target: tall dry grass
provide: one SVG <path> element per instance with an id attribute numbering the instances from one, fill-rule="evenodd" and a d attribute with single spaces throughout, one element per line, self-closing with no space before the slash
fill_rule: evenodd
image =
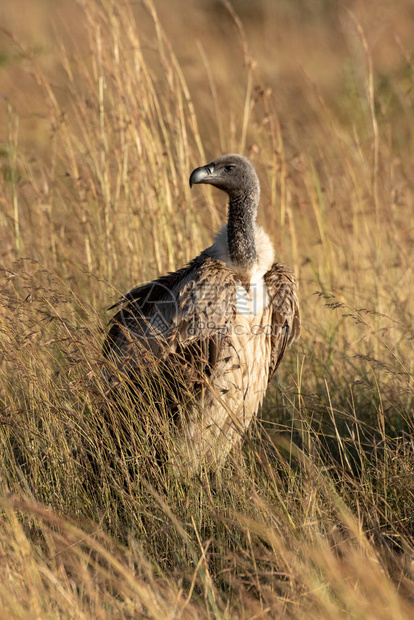
<path id="1" fill-rule="evenodd" d="M 56 22 L 52 54 L 37 48 L 26 32 L 8 28 L 3 34 L 3 82 L 8 88 L 2 107 L 0 372 L 1 600 L 3 617 L 144 618 L 218 617 L 411 618 L 413 613 L 413 428 L 412 127 L 414 112 L 410 44 L 404 36 L 410 16 L 408 3 L 395 8 L 385 43 L 379 50 L 369 36 L 365 3 L 356 4 L 351 13 L 322 6 L 263 3 L 254 15 L 244 4 L 212 6 L 207 14 L 194 7 L 171 24 L 166 6 L 95 0 L 71 5 Z M 226 150 L 250 154 L 262 179 L 261 220 L 273 238 L 279 256 L 294 267 L 299 277 L 304 330 L 301 343 L 288 353 L 267 397 L 260 420 L 223 470 L 215 476 L 179 477 L 157 462 L 154 449 L 172 450 L 174 441 L 161 408 L 143 399 L 112 402 L 101 376 L 101 349 L 108 317 L 103 310 L 133 284 L 180 266 L 204 247 L 226 213 L 223 198 L 207 189 L 190 196 L 188 177 L 190 170 Z M 279 37 L 278 58 L 266 53 L 274 35 Z M 190 41 L 185 26 L 193 22 L 198 41 Z M 368 15 L 373 33 L 382 31 L 377 22 Z M 304 65 L 296 67 L 290 58 L 295 53 Z M 381 49 L 390 49 L 388 66 Z"/>

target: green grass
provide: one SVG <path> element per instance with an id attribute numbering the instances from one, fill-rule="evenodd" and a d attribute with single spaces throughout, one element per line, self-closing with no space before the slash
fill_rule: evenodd
<path id="1" fill-rule="evenodd" d="M 208 29 L 212 16 L 194 12 L 194 23 L 205 27 L 201 57 L 176 32 L 167 37 L 150 1 L 135 14 L 130 4 L 98 0 L 78 5 L 74 40 L 59 21 L 53 68 L 39 56 L 24 56 L 25 70 L 34 78 L 31 88 L 22 80 L 24 96 L 42 102 L 42 135 L 37 124 L 31 130 L 12 101 L 3 103 L 0 200 L 0 505 L 0 605 L 5 618 L 43 618 L 411 618 L 413 613 L 414 492 L 413 417 L 412 139 L 413 107 L 408 105 L 412 76 L 402 64 L 377 73 L 375 52 L 350 18 L 360 57 L 340 45 L 331 60 L 337 74 L 348 75 L 338 92 L 322 93 L 298 67 L 293 71 L 286 51 L 279 62 L 292 72 L 285 90 L 304 95 L 297 104 L 269 91 L 262 74 L 270 72 L 268 62 L 253 63 L 248 42 L 260 50 L 260 25 L 247 21 L 246 34 L 239 21 L 227 34 L 234 51 L 234 72 L 227 71 L 219 36 Z M 253 159 L 263 184 L 260 217 L 275 244 L 277 256 L 296 270 L 300 283 L 303 336 L 286 356 L 268 392 L 260 417 L 221 471 L 192 477 L 156 462 L 154 445 L 168 455 L 175 449 L 165 404 L 140 397 L 134 403 L 122 391 L 114 402 L 102 377 L 102 347 L 110 315 L 104 309 L 133 285 L 179 267 L 206 246 L 225 214 L 224 198 L 206 188 L 192 195 L 188 186 L 189 171 L 223 152 L 241 149 Z M 336 35 L 330 13 L 322 11 L 317 25 L 327 39 Z M 285 15 L 293 39 L 305 26 L 298 16 L 294 30 L 291 13 Z M 298 54 L 304 55 L 308 31 Z"/>

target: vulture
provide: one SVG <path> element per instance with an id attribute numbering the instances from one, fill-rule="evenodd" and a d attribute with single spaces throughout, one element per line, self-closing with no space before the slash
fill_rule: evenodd
<path id="1" fill-rule="evenodd" d="M 233 447 L 240 441 L 259 409 L 269 383 L 276 371 L 286 350 L 300 336 L 300 319 L 296 280 L 291 270 L 275 259 L 273 247 L 268 236 L 256 222 L 260 193 L 259 179 L 249 158 L 236 154 L 228 154 L 192 171 L 190 178 L 190 187 L 197 184 L 213 185 L 228 194 L 228 219 L 215 238 L 213 244 L 182 268 L 131 290 L 115 306 L 120 308 L 113 318 L 104 347 L 104 355 L 109 361 L 113 377 L 123 373 L 130 379 L 145 372 L 145 360 L 152 356 L 151 372 L 158 368 L 152 380 L 152 393 L 157 401 L 157 390 L 166 392 L 175 434 L 175 465 L 193 472 L 220 467 Z M 135 377 L 136 391 L 143 390 L 139 377 Z M 163 376 L 162 387 L 157 388 L 157 381 Z"/>

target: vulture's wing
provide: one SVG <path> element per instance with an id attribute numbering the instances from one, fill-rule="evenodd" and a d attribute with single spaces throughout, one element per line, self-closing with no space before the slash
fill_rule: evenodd
<path id="1" fill-rule="evenodd" d="M 198 372 L 212 369 L 217 361 L 223 340 L 228 335 L 230 325 L 235 313 L 236 293 L 236 282 L 233 273 L 221 262 L 202 255 L 183 268 L 131 291 L 121 300 L 122 307 L 112 320 L 112 325 L 104 347 L 105 355 L 113 360 L 117 357 L 121 360 L 133 356 L 138 343 L 161 359 L 166 360 L 173 355 L 176 365 L 185 362 L 190 372 L 190 366 L 194 367 L 196 358 Z"/>
<path id="2" fill-rule="evenodd" d="M 269 373 L 269 382 L 275 373 L 281 361 L 286 348 L 289 345 L 300 337 L 300 319 L 299 304 L 297 294 L 297 285 L 296 280 L 292 272 L 282 264 L 275 262 L 264 277 L 272 309 L 271 354 Z"/>

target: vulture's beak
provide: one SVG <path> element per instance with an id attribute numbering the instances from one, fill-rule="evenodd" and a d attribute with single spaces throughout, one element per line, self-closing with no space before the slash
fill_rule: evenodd
<path id="1" fill-rule="evenodd" d="M 214 164 L 210 164 L 197 168 L 192 172 L 189 180 L 190 188 L 195 184 L 204 183 L 208 183 L 209 181 L 204 179 L 210 176 L 214 173 Z"/>

